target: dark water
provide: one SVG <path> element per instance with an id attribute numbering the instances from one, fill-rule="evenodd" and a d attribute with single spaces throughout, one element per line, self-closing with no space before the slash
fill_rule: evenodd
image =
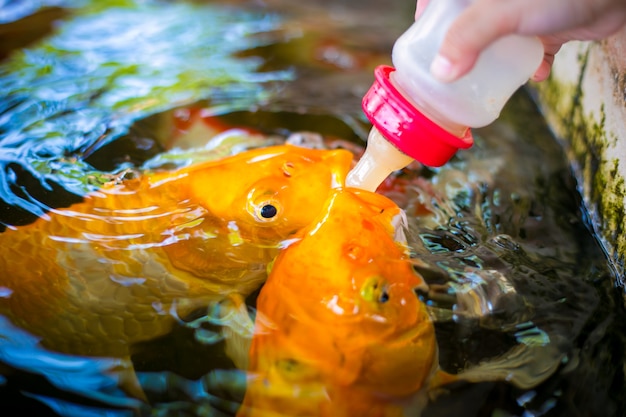
<path id="1" fill-rule="evenodd" d="M 360 99 L 371 83 L 373 66 L 388 62 L 392 43 L 410 22 L 413 4 L 399 1 L 218 2 L 128 1 L 59 1 L 42 2 L 8 1 L 0 9 L 0 40 L 11 39 L 0 65 L 0 224 L 5 226 L 28 224 L 50 208 L 67 206 L 115 175 L 161 157 L 174 164 L 185 163 L 193 154 L 177 154 L 172 148 L 202 146 L 205 136 L 176 138 L 174 124 L 191 109 L 201 108 L 224 124 L 255 130 L 269 143 L 297 132 L 320 136 L 330 143 L 363 143 L 369 127 L 360 112 Z M 409 239 L 419 271 L 440 291 L 426 299 L 439 319 L 436 326 L 442 368 L 453 373 L 500 357 L 514 346 L 534 346 L 537 360 L 553 370 L 548 378 L 524 390 L 506 382 L 457 383 L 436 398 L 424 411 L 424 416 L 620 416 L 625 414 L 623 315 L 622 296 L 606 258 L 589 229 L 574 180 L 563 153 L 527 94 L 520 90 L 494 125 L 476 131 L 476 145 L 440 169 L 417 168 L 399 173 L 393 189 L 385 191 L 408 211 L 410 226 Z M 104 371 L 115 365 L 113 360 L 64 355 L 38 348 L 34 337 L 1 320 L 0 356 L 2 415 L 133 415 L 134 402 L 118 389 L 115 375 Z M 231 415 L 240 397 L 240 374 L 227 372 L 234 368 L 220 342 L 198 336 L 201 329 L 210 337 L 211 329 L 179 326 L 171 334 L 137 347 L 131 359 L 152 406 L 152 415 Z M 484 304 L 476 303 L 470 296 L 482 293 Z M 425 206 L 430 216 L 415 215 Z"/>

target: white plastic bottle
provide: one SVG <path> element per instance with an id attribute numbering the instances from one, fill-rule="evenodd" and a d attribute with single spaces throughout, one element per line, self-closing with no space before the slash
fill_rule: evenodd
<path id="1" fill-rule="evenodd" d="M 375 81 L 363 100 L 363 110 L 373 125 L 368 141 L 366 151 L 355 168 L 348 174 L 347 185 L 374 191 L 391 172 L 407 166 L 414 159 L 428 166 L 442 166 L 460 149 L 468 149 L 473 143 L 470 128 L 482 127 L 494 121 L 499 115 L 503 107 L 516 90 L 525 83 L 540 65 L 544 52 L 542 43 L 537 38 L 511 35 L 499 39 L 482 52 L 472 70 L 461 78 L 451 83 L 440 82 L 431 75 L 430 66 L 450 25 L 473 0 L 432 0 L 420 17 L 395 43 L 392 54 L 392 61 L 395 67 L 381 66 L 375 70 Z"/>

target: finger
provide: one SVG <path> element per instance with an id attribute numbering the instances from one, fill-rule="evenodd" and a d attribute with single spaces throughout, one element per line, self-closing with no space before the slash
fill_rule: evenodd
<path id="1" fill-rule="evenodd" d="M 462 12 L 450 27 L 445 37 L 438 54 L 431 67 L 431 71 L 435 77 L 445 82 L 453 81 L 465 74 L 473 67 L 481 51 L 498 38 L 516 31 L 519 23 L 519 16 L 524 5 L 524 1 L 476 0 Z"/>
<path id="2" fill-rule="evenodd" d="M 536 82 L 540 82 L 545 80 L 549 77 L 551 70 L 552 64 L 554 59 L 554 55 L 545 55 L 544 58 L 538 68 L 532 76 L 532 80 Z"/>
<path id="3" fill-rule="evenodd" d="M 429 2 L 429 0 L 418 0 L 416 6 L 415 17 L 416 21 L 420 15 L 421 15 L 428 4 Z"/>
<path id="4" fill-rule="evenodd" d="M 540 37 L 544 47 L 544 56 L 542 61 L 538 68 L 532 76 L 532 80 L 538 82 L 543 81 L 548 78 L 556 55 L 562 46 L 567 40 L 567 38 L 561 35 L 552 35 Z"/>

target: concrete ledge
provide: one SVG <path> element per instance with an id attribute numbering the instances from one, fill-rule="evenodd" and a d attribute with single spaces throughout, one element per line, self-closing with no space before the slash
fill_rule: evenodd
<path id="1" fill-rule="evenodd" d="M 574 42 L 566 44 L 557 55 L 550 80 L 540 83 L 536 83 L 531 86 L 541 109 L 557 137 L 561 140 L 571 162 L 592 224 L 614 267 L 620 284 L 624 284 L 626 249 L 626 185 L 624 180 L 626 176 L 626 27 L 617 34 L 601 42 Z"/>

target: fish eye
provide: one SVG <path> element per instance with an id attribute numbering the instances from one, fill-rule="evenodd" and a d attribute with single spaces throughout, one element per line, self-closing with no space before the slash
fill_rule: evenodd
<path id="1" fill-rule="evenodd" d="M 260 209 L 260 216 L 263 218 L 270 219 L 276 216 L 278 212 L 277 208 L 274 205 L 270 204 L 264 204 Z"/>
<path id="2" fill-rule="evenodd" d="M 379 303 L 385 303 L 389 301 L 390 297 L 388 290 L 388 285 L 382 277 L 378 276 L 374 276 L 367 279 L 361 289 L 361 296 L 367 301 Z"/>
<path id="3" fill-rule="evenodd" d="M 280 194 L 281 189 L 280 184 L 276 184 L 269 180 L 270 184 L 264 184 L 269 181 L 264 181 L 264 183 L 256 184 L 249 190 L 247 197 L 247 205 L 246 209 L 249 214 L 253 216 L 254 220 L 260 223 L 274 223 L 285 210 L 281 201 Z"/>
<path id="4" fill-rule="evenodd" d="M 270 222 L 274 220 L 279 214 L 281 210 L 281 207 L 276 200 L 265 200 L 260 203 L 256 204 L 252 204 L 251 210 L 253 214 L 257 221 L 264 222 Z"/>

